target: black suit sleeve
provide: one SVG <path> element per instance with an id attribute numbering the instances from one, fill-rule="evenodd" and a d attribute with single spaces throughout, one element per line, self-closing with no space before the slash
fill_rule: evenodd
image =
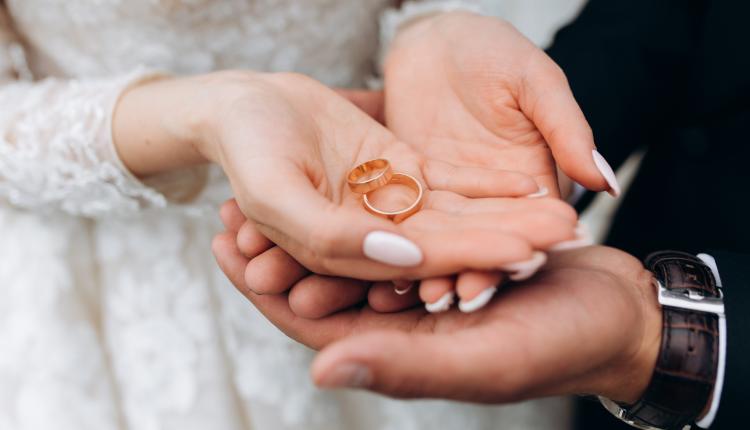
<path id="1" fill-rule="evenodd" d="M 716 260 L 724 289 L 727 324 L 727 359 L 726 363 L 723 393 L 721 398 L 717 416 L 711 430 L 737 429 L 741 422 L 746 421 L 746 408 L 747 390 L 750 385 L 750 282 L 748 282 L 748 268 L 750 268 L 750 255 L 743 255 L 724 253 L 712 253 Z"/>
<path id="2" fill-rule="evenodd" d="M 689 76 L 689 65 L 695 46 L 699 41 L 706 1 L 673 0 L 667 1 L 641 0 L 616 1 L 608 0 L 591 0 L 576 20 L 558 33 L 548 53 L 562 68 L 568 77 L 572 89 L 593 130 L 598 149 L 616 169 L 636 148 L 655 144 L 659 141 L 656 129 L 675 119 Z"/>

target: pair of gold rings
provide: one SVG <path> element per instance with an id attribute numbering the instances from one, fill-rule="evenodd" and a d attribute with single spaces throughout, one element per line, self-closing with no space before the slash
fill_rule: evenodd
<path id="1" fill-rule="evenodd" d="M 389 219 L 397 223 L 401 222 L 419 211 L 422 207 L 424 192 L 421 183 L 414 177 L 408 174 L 393 171 L 387 159 L 374 159 L 361 164 L 352 169 L 347 176 L 348 185 L 353 192 L 363 194 L 363 204 L 366 210 L 375 215 Z M 394 211 L 388 211 L 379 209 L 373 205 L 367 194 L 390 184 L 398 184 L 406 186 L 416 192 L 416 197 L 408 206 Z"/>

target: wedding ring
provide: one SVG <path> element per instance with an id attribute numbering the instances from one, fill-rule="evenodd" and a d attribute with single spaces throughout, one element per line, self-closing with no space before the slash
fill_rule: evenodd
<path id="1" fill-rule="evenodd" d="M 423 200 L 424 194 L 422 185 L 417 179 L 410 175 L 403 173 L 394 172 L 388 184 L 399 184 L 404 185 L 415 191 L 417 195 L 413 202 L 405 208 L 394 211 L 387 211 L 379 209 L 373 206 L 370 201 L 367 194 L 364 195 L 363 203 L 367 211 L 375 215 L 387 218 L 396 223 L 400 223 L 420 210 L 423 204 Z"/>
<path id="2" fill-rule="evenodd" d="M 347 176 L 347 181 L 350 188 L 354 193 L 365 194 L 379 188 L 389 183 L 393 175 L 392 169 L 390 163 L 384 159 L 374 159 L 361 164 L 352 169 Z"/>

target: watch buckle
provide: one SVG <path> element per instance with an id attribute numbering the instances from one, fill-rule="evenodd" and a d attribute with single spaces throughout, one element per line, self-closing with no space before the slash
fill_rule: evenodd
<path id="1" fill-rule="evenodd" d="M 724 316 L 725 310 L 723 299 L 723 293 L 719 287 L 719 293 L 719 297 L 707 297 L 700 291 L 692 289 L 674 290 L 669 290 L 664 287 L 658 279 L 654 279 L 654 283 L 656 287 L 658 295 L 658 301 L 662 306 L 708 313 Z"/>

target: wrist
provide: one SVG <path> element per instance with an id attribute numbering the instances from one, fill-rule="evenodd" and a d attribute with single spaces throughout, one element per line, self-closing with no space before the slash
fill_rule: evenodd
<path id="1" fill-rule="evenodd" d="M 628 349 L 617 357 L 604 372 L 604 382 L 593 392 L 597 394 L 620 403 L 630 404 L 634 403 L 640 399 L 650 383 L 657 361 L 661 346 L 663 328 L 662 313 L 653 282 L 653 275 L 643 267 L 641 272 L 633 276 L 629 281 L 635 286 L 634 290 L 639 293 L 641 305 L 640 309 L 642 324 Z"/>
<path id="2" fill-rule="evenodd" d="M 192 105 L 185 80 L 190 78 L 178 78 L 162 77 L 140 83 L 129 88 L 120 96 L 112 117 L 112 137 L 114 145 L 124 165 L 137 177 L 145 177 L 207 162 L 206 157 L 197 150 L 199 136 L 186 115 Z"/>
<path id="3" fill-rule="evenodd" d="M 724 339 L 725 325 L 723 296 L 718 273 L 711 263 L 712 257 L 702 254 L 697 256 L 677 251 L 661 251 L 650 254 L 644 262 L 655 277 L 654 288 L 658 292 L 657 300 L 662 307 L 662 334 L 657 360 L 650 383 L 635 401 L 624 399 L 619 403 L 600 396 L 603 406 L 619 419 L 639 428 L 682 429 L 697 425 L 706 429 L 714 419 L 718 401 L 712 401 L 712 396 L 720 396 L 726 343 Z"/>

